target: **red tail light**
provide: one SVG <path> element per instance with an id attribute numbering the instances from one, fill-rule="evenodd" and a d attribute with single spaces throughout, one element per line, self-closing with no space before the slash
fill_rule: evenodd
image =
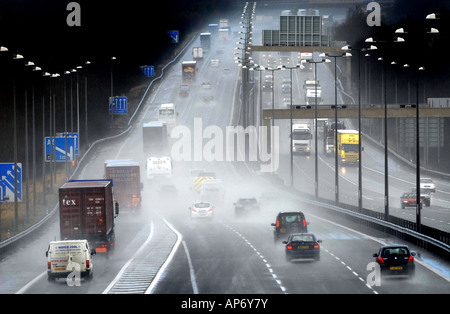
<path id="1" fill-rule="evenodd" d="M 319 249 L 319 244 L 316 242 L 315 241 L 314 248 L 315 249 Z"/>
<path id="2" fill-rule="evenodd" d="M 51 262 L 48 262 L 48 270 L 52 269 L 51 268 Z"/>
<path id="3" fill-rule="evenodd" d="M 288 251 L 289 250 L 292 250 L 292 245 L 290 242 L 287 246 Z"/>
<path id="4" fill-rule="evenodd" d="M 280 222 L 281 221 L 277 220 L 276 225 L 277 228 L 281 227 L 280 226 Z"/>
<path id="5" fill-rule="evenodd" d="M 412 262 L 410 263 L 414 262 L 414 257 L 413 256 L 409 256 L 408 263 L 409 263 Z"/>
<path id="6" fill-rule="evenodd" d="M 306 226 L 306 221 L 307 220 L 303 219 L 303 226 Z"/>
<path id="7" fill-rule="evenodd" d="M 378 256 L 377 262 L 380 264 L 384 264 L 384 262 L 381 256 L 379 258 Z"/>
<path id="8" fill-rule="evenodd" d="M 86 260 L 86 268 L 89 268 L 90 267 L 90 263 L 89 260 Z"/>
<path id="9" fill-rule="evenodd" d="M 210 208 L 209 209 L 210 212 L 214 210 L 213 209 L 212 207 Z"/>

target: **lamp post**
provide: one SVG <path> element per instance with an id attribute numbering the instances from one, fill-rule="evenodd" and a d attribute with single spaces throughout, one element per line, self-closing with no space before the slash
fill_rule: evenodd
<path id="1" fill-rule="evenodd" d="M 290 185 L 292 188 L 294 184 L 293 167 L 293 129 L 292 131 L 293 125 L 293 112 L 292 95 L 293 85 L 292 74 L 292 70 L 295 69 L 300 68 L 300 64 L 295 65 L 297 66 L 291 67 L 287 67 L 283 65 L 281 69 L 289 69 L 290 71 L 290 148 L 289 146 L 290 154 Z"/>
<path id="2" fill-rule="evenodd" d="M 313 63 L 314 65 L 315 73 L 314 77 L 315 83 L 315 117 L 314 121 L 315 129 L 315 136 L 314 134 L 315 140 L 315 196 L 317 199 L 318 195 L 318 135 L 317 124 L 318 116 L 317 87 L 318 83 L 317 74 L 317 64 L 326 62 L 327 63 L 331 62 L 331 60 L 330 59 L 326 59 L 320 58 L 320 61 L 315 61 L 314 58 L 312 59 L 307 60 L 308 63 Z"/>
<path id="3" fill-rule="evenodd" d="M 362 136 L 361 113 L 361 56 L 361 52 L 378 49 L 377 47 L 372 45 L 368 48 L 355 48 L 348 45 L 341 48 L 345 51 L 354 50 L 358 51 L 358 132 L 359 136 L 358 147 L 359 158 L 358 163 L 358 208 L 360 212 L 362 209 Z"/>
<path id="4" fill-rule="evenodd" d="M 383 62 L 383 69 L 382 73 L 383 77 L 382 82 L 383 93 L 382 97 L 384 104 L 384 126 L 383 130 L 384 134 L 384 166 L 385 170 L 384 189 L 384 198 L 385 216 L 385 220 L 389 221 L 389 192 L 388 169 L 389 171 L 388 162 L 388 147 L 387 124 L 388 120 L 387 119 L 387 112 L 386 89 L 387 86 L 386 81 L 386 62 L 383 57 L 379 57 L 378 60 Z M 393 41 L 385 41 L 375 40 L 371 37 L 365 40 L 365 42 L 370 43 L 401 43 L 406 41 L 401 37 L 395 37 Z M 374 49 L 378 49 L 374 45 Z"/>
<path id="5" fill-rule="evenodd" d="M 426 69 L 422 66 L 418 66 L 416 73 L 416 231 L 421 234 L 421 218 L 420 189 L 420 133 L 419 126 L 420 128 L 419 119 L 420 121 L 419 112 L 419 73 Z M 439 19 L 438 14 L 432 13 L 426 16 L 425 20 L 435 20 Z M 439 34 L 438 29 L 430 27 L 426 34 Z M 403 28 L 399 28 L 394 32 L 401 34 L 408 34 Z M 403 66 L 406 68 L 410 67 L 408 63 Z"/>
<path id="6" fill-rule="evenodd" d="M 335 122 L 335 137 L 334 141 L 335 159 L 335 202 L 338 203 L 339 201 L 339 177 L 338 160 L 337 137 L 337 129 L 338 125 L 337 116 L 337 58 L 345 57 L 349 57 L 352 56 L 351 54 L 347 52 L 348 53 L 330 53 L 320 54 L 321 58 L 322 57 L 326 56 L 334 58 L 334 65 L 335 87 Z"/>

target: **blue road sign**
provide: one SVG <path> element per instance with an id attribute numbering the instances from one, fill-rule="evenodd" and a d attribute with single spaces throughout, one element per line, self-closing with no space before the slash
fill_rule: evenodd
<path id="1" fill-rule="evenodd" d="M 109 106 L 109 113 L 112 114 L 127 114 L 127 97 L 125 96 L 117 96 L 113 97 L 110 97 Z"/>
<path id="2" fill-rule="evenodd" d="M 15 178 L 14 163 L 0 163 L 0 202 L 6 201 L 5 198 L 6 195 L 9 199 L 7 202 L 14 202 L 15 184 Z M 22 201 L 22 164 L 17 162 L 17 189 L 18 201 Z"/>
<path id="3" fill-rule="evenodd" d="M 49 137 L 45 137 L 45 154 L 46 162 L 52 162 L 52 155 L 55 154 L 55 162 L 66 162 L 66 137 L 62 137 L 54 137 L 56 138 Z M 74 160 L 75 154 L 75 137 L 71 137 L 67 136 L 67 161 L 71 161 Z"/>
<path id="4" fill-rule="evenodd" d="M 143 70 L 145 77 L 153 77 L 154 75 L 154 66 L 145 66 L 144 65 Z"/>
<path id="5" fill-rule="evenodd" d="M 177 30 L 172 30 L 167 32 L 170 38 L 172 44 L 173 43 L 178 43 L 179 41 L 179 31 Z"/>

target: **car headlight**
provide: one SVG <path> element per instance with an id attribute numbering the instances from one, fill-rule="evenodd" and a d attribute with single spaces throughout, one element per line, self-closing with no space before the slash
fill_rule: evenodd
<path id="1" fill-rule="evenodd" d="M 305 150 L 310 151 L 311 147 L 310 148 L 309 146 L 305 148 L 307 149 Z"/>
<path id="2" fill-rule="evenodd" d="M 296 151 L 296 147 L 294 145 L 292 148 L 293 151 Z"/>

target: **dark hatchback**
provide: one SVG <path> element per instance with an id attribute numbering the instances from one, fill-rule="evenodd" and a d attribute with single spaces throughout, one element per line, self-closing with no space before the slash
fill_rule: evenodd
<path id="1" fill-rule="evenodd" d="M 308 232 L 307 226 L 310 223 L 307 223 L 303 212 L 297 211 L 293 212 L 279 212 L 276 218 L 276 222 L 270 225 L 274 227 L 273 231 L 274 239 L 274 244 L 282 237 L 286 238 L 289 234 L 296 233 L 304 233 Z"/>
<path id="2" fill-rule="evenodd" d="M 372 256 L 376 258 L 376 262 L 380 265 L 381 277 L 392 276 L 404 276 L 413 277 L 415 270 L 414 256 L 416 256 L 416 252 L 410 250 L 408 246 L 404 245 L 390 245 L 386 246 L 382 246 L 378 253 L 374 253 Z"/>
<path id="3" fill-rule="evenodd" d="M 319 262 L 320 258 L 320 246 L 321 240 L 317 240 L 314 234 L 308 233 L 293 233 L 295 234 L 290 234 L 287 241 L 283 241 L 283 244 L 285 244 L 285 253 L 286 261 L 290 262 L 291 260 L 296 259 L 313 259 Z"/>

